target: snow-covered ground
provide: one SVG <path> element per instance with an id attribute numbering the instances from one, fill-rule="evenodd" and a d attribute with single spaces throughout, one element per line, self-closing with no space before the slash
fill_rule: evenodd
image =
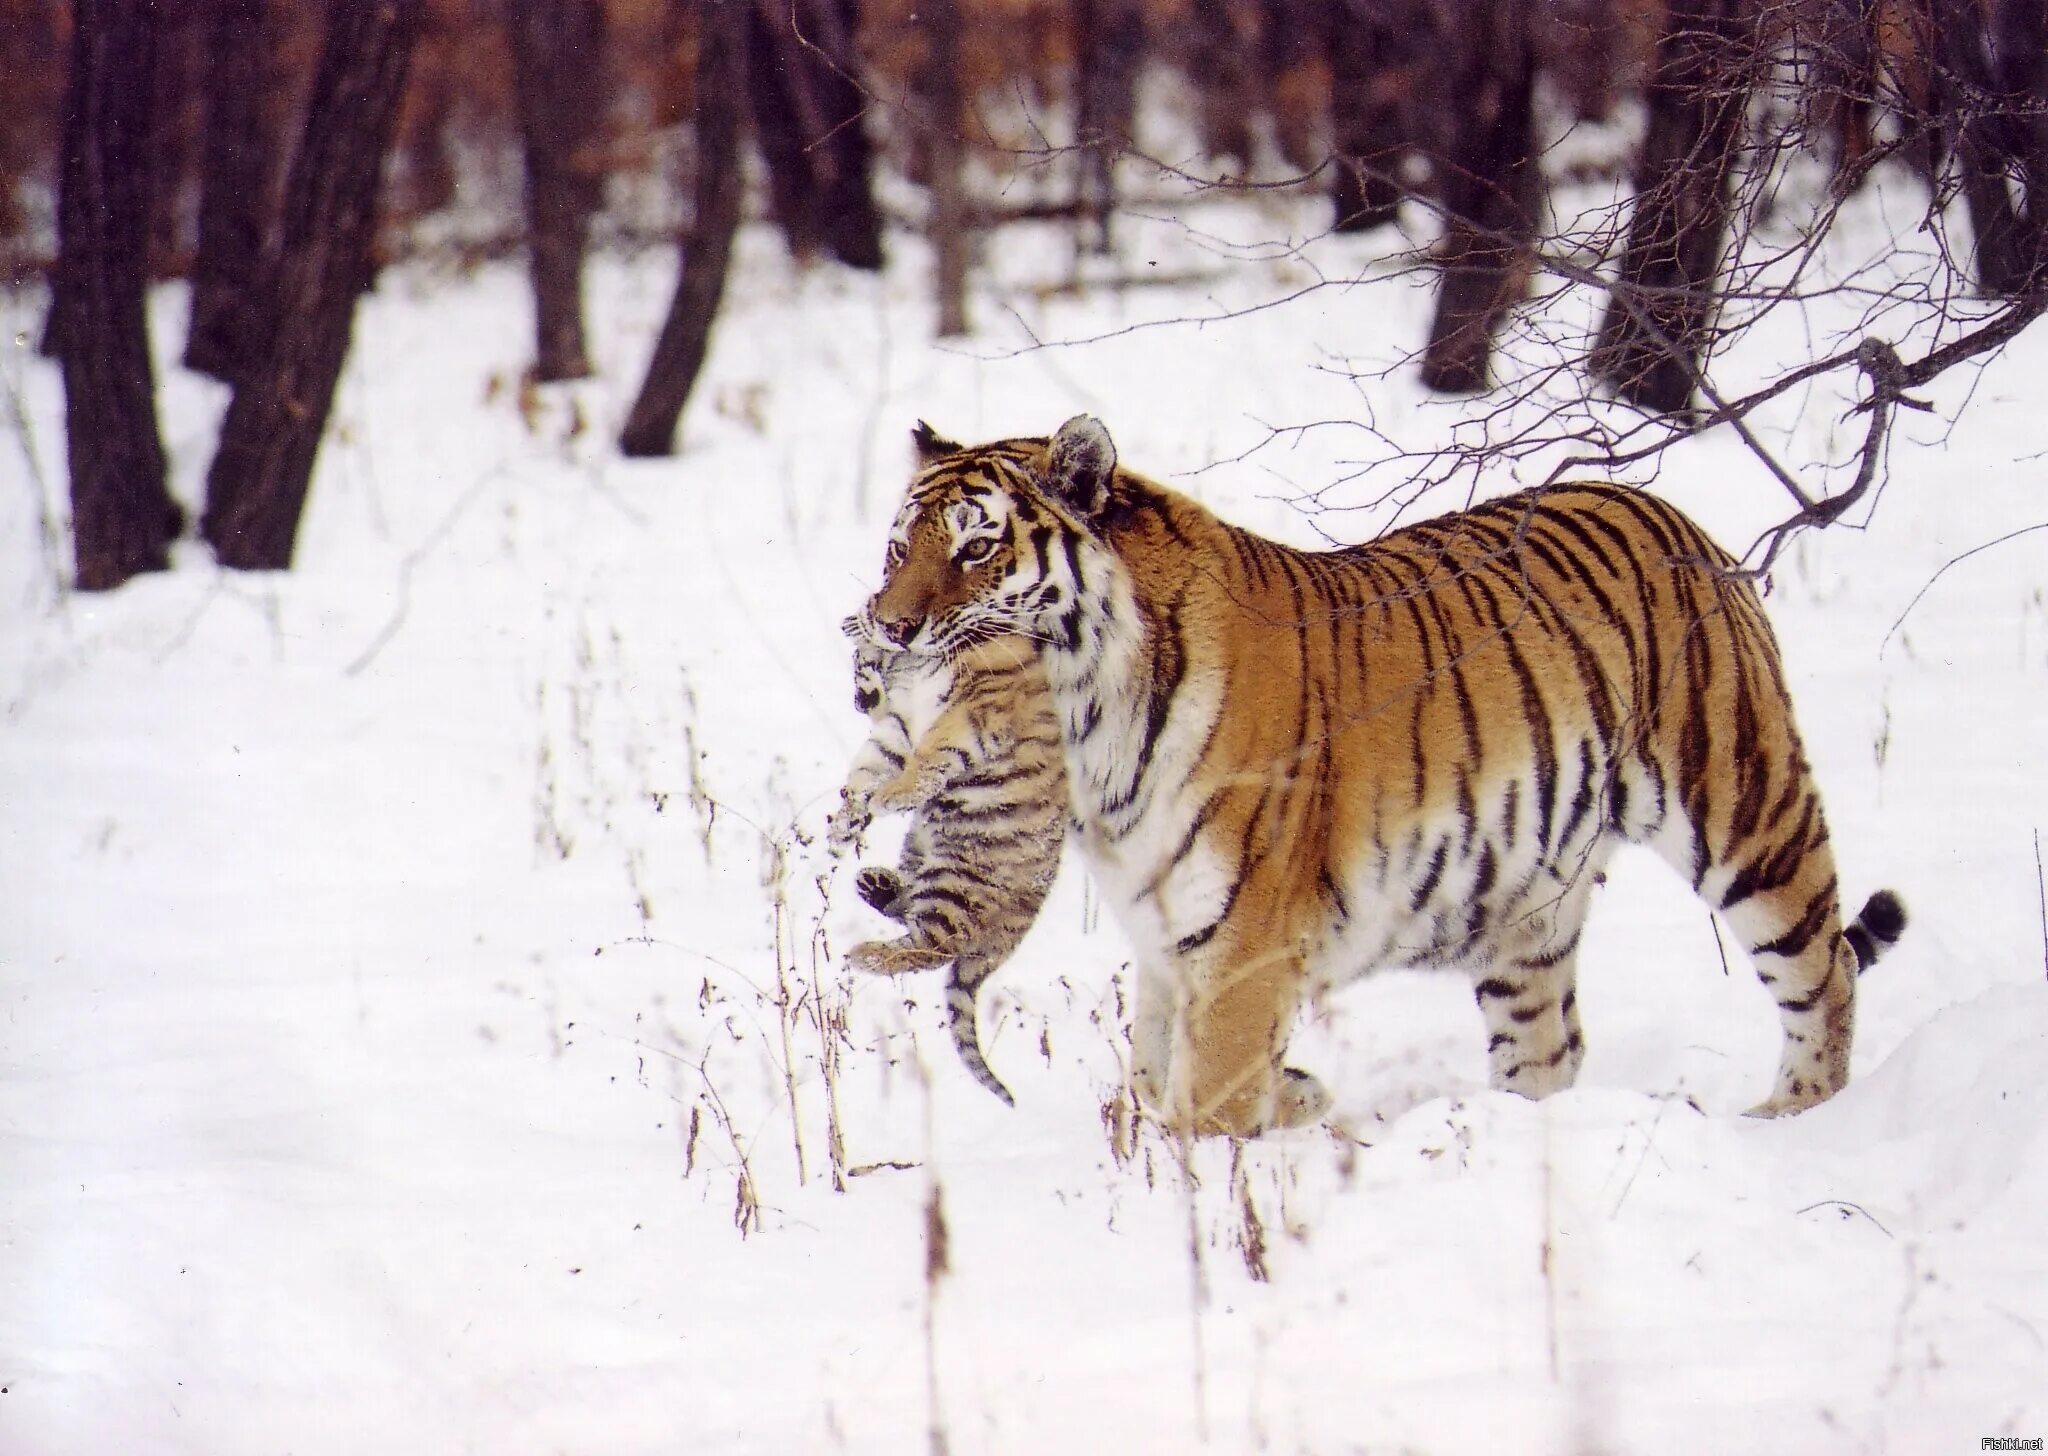
<path id="1" fill-rule="evenodd" d="M 1291 226 L 1279 202 L 1127 227 L 1123 268 L 1209 275 L 1173 285 L 1066 296 L 1055 234 L 1006 236 L 970 344 L 934 346 L 915 245 L 883 280 L 795 269 L 753 229 L 675 461 L 628 464 L 608 451 L 668 297 L 671 259 L 609 260 L 591 280 L 598 380 L 524 402 L 529 304 L 514 269 L 454 281 L 394 272 L 366 306 L 292 574 L 225 576 L 189 547 L 174 570 L 104 597 L 60 596 L 38 517 L 61 493 L 61 396 L 23 299 L 6 309 L 0 442 L 0 1452 L 904 1452 L 940 1434 L 951 1452 L 1965 1452 L 1989 1435 L 2048 1436 L 2048 984 L 2036 832 L 2048 819 L 2039 725 L 2048 710 L 2048 533 L 2019 537 L 1936 575 L 1957 554 L 2048 518 L 2043 330 L 1900 423 L 1876 512 L 1787 551 L 1770 595 L 1851 902 L 1891 884 L 1915 917 L 1904 943 L 1864 982 L 1853 1086 L 1826 1107 L 1776 1125 L 1738 1117 L 1769 1083 L 1778 1030 L 1766 996 L 1690 894 L 1650 858 L 1622 855 L 1597 903 L 1582 959 L 1589 1055 L 1580 1089 L 1539 1106 L 1487 1091 L 1477 1014 L 1456 980 L 1397 972 L 1338 993 L 1304 1022 L 1295 1056 L 1335 1090 L 1339 1127 L 1177 1155 L 1121 1101 L 1125 949 L 1072 860 L 1039 926 L 991 992 L 985 1044 L 1019 1104 L 1005 1110 L 956 1065 L 930 980 L 854 983 L 832 952 L 877 928 L 815 838 L 859 737 L 838 621 L 873 585 L 917 418 L 964 438 L 1047 431 L 1081 408 L 1106 420 L 1126 461 L 1272 533 L 1369 535 L 1395 519 L 1396 500 L 1311 522 L 1291 503 L 1385 447 L 1358 430 L 1268 428 L 1359 418 L 1422 445 L 1485 406 L 1424 401 L 1406 372 L 1354 382 L 1339 364 L 1393 360 L 1423 337 L 1429 283 L 1394 274 L 1223 317 L 1371 267 L 1382 239 L 1242 250 Z M 1720 434 L 1669 456 L 1656 483 L 1738 550 L 1787 510 L 1781 489 Z M 222 396 L 167 364 L 162 413 L 181 494 L 203 479 Z M 1793 459 L 1844 459 L 1863 427 L 1821 390 L 1783 401 L 1763 431 Z M 1826 342 L 1786 316 L 1723 361 L 1727 379 L 1758 378 Z M 1910 203 L 1857 202 L 1841 256 L 1914 219 Z M 158 333 L 175 343 L 183 299 L 164 291 Z"/>

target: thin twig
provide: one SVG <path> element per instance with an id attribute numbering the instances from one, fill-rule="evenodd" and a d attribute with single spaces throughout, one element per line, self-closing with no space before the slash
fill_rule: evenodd
<path id="1" fill-rule="evenodd" d="M 1795 1216 L 1823 1208 L 1834 1208 L 1839 1210 L 1846 1216 L 1851 1213 L 1859 1215 L 1877 1228 L 1889 1238 L 1896 1238 L 1889 1229 L 1861 1206 L 1851 1201 L 1839 1199 L 1825 1199 L 1796 1210 Z"/>
<path id="2" fill-rule="evenodd" d="M 2043 940 L 2044 974 L 2048 974 L 2048 878 L 2044 878 L 2039 831 L 2037 827 L 2033 832 L 2033 844 L 2037 875 L 2037 893 L 2039 897 Z"/>
<path id="3" fill-rule="evenodd" d="M 1882 659 L 1893 637 L 1898 634 L 1905 620 L 1929 591 L 1949 570 L 1972 557 L 2023 536 L 2048 529 L 2048 521 L 2011 531 L 1959 554 L 1942 565 L 1922 586 L 1891 626 L 1881 644 L 1878 656 Z"/>

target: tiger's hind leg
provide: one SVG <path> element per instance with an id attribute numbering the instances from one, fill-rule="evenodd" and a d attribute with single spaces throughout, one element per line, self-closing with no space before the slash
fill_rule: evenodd
<path id="1" fill-rule="evenodd" d="M 1854 1027 L 1857 957 L 1842 929 L 1832 857 L 1824 839 L 1808 847 L 1796 871 L 1785 883 L 1723 900 L 1722 907 L 1729 924 L 1749 951 L 1754 970 L 1777 1004 L 1783 1032 L 1780 1060 L 1771 1096 L 1748 1111 L 1751 1116 L 1781 1116 L 1825 1101 L 1847 1084 Z M 1732 891 L 1742 890 L 1740 876 Z"/>
<path id="2" fill-rule="evenodd" d="M 1696 874 L 1702 897 L 1718 907 L 1749 953 L 1753 967 L 1778 1008 L 1784 1039 L 1771 1095 L 1748 1115 L 1772 1117 L 1793 1113 L 1827 1100 L 1848 1083 L 1858 971 L 1901 934 L 1905 916 L 1895 896 L 1880 891 L 1851 926 L 1842 924 L 1835 867 L 1817 796 L 1801 762 L 1785 770 L 1799 777 L 1783 794 L 1787 809 L 1738 838 L 1732 850 Z"/>
<path id="3" fill-rule="evenodd" d="M 960 920 L 965 905 L 934 871 L 926 856 L 914 848 L 907 849 L 899 872 L 870 866 L 856 880 L 856 891 L 877 911 L 904 924 L 907 934 L 891 941 L 867 941 L 853 947 L 845 958 L 851 967 L 871 974 L 894 975 L 938 968 L 953 960 L 967 932 Z"/>
<path id="4" fill-rule="evenodd" d="M 1526 909 L 1510 917 L 1494 958 L 1474 983 L 1474 994 L 1486 1028 L 1490 1087 L 1538 1100 L 1573 1086 L 1586 1053 L 1576 994 L 1576 957 L 1598 865 L 1585 860 L 1568 869 L 1545 873 L 1527 898 Z"/>
<path id="5" fill-rule="evenodd" d="M 857 944 L 847 952 L 846 961 L 852 968 L 869 974 L 894 975 L 938 968 L 951 958 L 947 952 L 916 944 L 911 936 L 889 941 L 870 941 Z"/>

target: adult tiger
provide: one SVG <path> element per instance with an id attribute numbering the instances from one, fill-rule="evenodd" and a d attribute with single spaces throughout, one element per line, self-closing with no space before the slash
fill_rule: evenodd
<path id="1" fill-rule="evenodd" d="M 1787 1114 L 1829 1098 L 1847 1080 L 1857 975 L 1904 927 L 1897 897 L 1880 891 L 1845 931 L 1822 809 L 1794 724 L 1776 646 L 1756 595 L 1729 557 L 1673 506 L 1621 486 L 1564 485 L 1518 494 L 1341 550 L 1298 551 L 1227 524 L 1183 495 L 1120 469 L 1106 429 L 1084 415 L 1054 435 L 962 448 L 918 427 L 921 464 L 891 531 L 883 584 L 860 614 L 864 629 L 891 646 L 945 657 L 1002 633 L 1037 637 L 1061 722 L 1072 807 L 1083 852 L 1137 953 L 1133 1078 L 1142 1097 L 1181 1130 L 1247 1135 L 1320 1117 L 1329 1099 L 1315 1079 L 1280 1062 L 1305 986 L 1342 981 L 1390 963 L 1465 967 L 1485 1021 L 1492 1085 L 1538 1098 L 1572 1085 L 1585 1051 L 1573 989 L 1580 929 L 1598 873 L 1618 840 L 1650 844 L 1728 917 L 1778 1004 L 1785 1038 L 1774 1088 L 1756 1114 Z"/>

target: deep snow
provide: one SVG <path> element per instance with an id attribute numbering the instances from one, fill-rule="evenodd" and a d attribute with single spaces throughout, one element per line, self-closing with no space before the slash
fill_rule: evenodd
<path id="1" fill-rule="evenodd" d="M 1340 1127 L 1177 1156 L 1120 1104 L 1123 948 L 1074 864 L 985 1008 L 985 1042 L 1019 1107 L 1000 1107 L 954 1063 L 935 984 L 852 982 L 830 953 L 875 929 L 816 836 L 859 737 L 837 621 L 873 584 L 917 417 L 964 438 L 1049 430 L 1081 408 L 1106 420 L 1126 462 L 1275 534 L 1365 536 L 1396 519 L 1396 500 L 1308 520 L 1289 498 L 1332 485 L 1379 446 L 1357 431 L 1268 429 L 1360 417 L 1423 445 L 1483 406 L 1423 401 L 1406 373 L 1354 382 L 1343 361 L 1393 361 L 1422 337 L 1428 280 L 1394 275 L 1225 316 L 1371 267 L 1383 240 L 1240 248 L 1302 225 L 1278 201 L 1129 226 L 1122 266 L 1212 274 L 1175 287 L 1064 295 L 1057 237 L 1019 228 L 997 249 L 974 343 L 933 346 L 915 245 L 882 281 L 794 268 L 753 229 L 676 461 L 629 464 L 607 450 L 667 299 L 669 259 L 607 260 L 592 277 L 598 380 L 520 403 L 529 314 L 518 273 L 390 274 L 366 306 L 292 574 L 228 577 L 187 546 L 175 571 L 100 598 L 60 595 L 37 522 L 61 493 L 61 398 L 26 299 L 7 300 L 3 375 L 25 418 L 0 448 L 0 1453 L 905 1451 L 942 1432 L 950 1451 L 1966 1452 L 1987 1435 L 2048 1435 L 2048 984 L 2035 832 L 2048 818 L 2036 727 L 2048 705 L 2047 534 L 2018 537 L 1927 583 L 1957 554 L 2043 520 L 2039 329 L 1899 426 L 1878 508 L 1787 552 L 1769 595 L 1851 902 L 1889 883 L 1914 913 L 1907 939 L 1865 980 L 1853 1086 L 1826 1107 L 1777 1125 L 1741 1120 L 1775 1065 L 1776 1018 L 1736 951 L 1725 976 L 1709 916 L 1655 861 L 1624 852 L 1597 901 L 1581 961 L 1590 1054 L 1580 1088 L 1540 1106 L 1487 1092 L 1477 1016 L 1457 981 L 1397 972 L 1332 996 L 1301 1029 L 1295 1059 L 1333 1087 Z M 1781 490 L 1720 433 L 1668 456 L 1656 484 L 1738 550 L 1787 510 Z M 166 365 L 162 413 L 181 494 L 203 479 L 220 393 Z M 1823 388 L 1781 402 L 1765 433 L 1796 459 L 1843 458 L 1862 429 Z M 1771 321 L 1720 365 L 1738 383 L 1813 350 L 1828 319 Z M 1860 201 L 1839 249 L 1903 228 L 1880 201 Z M 158 338 L 179 338 L 181 295 L 163 292 Z"/>

